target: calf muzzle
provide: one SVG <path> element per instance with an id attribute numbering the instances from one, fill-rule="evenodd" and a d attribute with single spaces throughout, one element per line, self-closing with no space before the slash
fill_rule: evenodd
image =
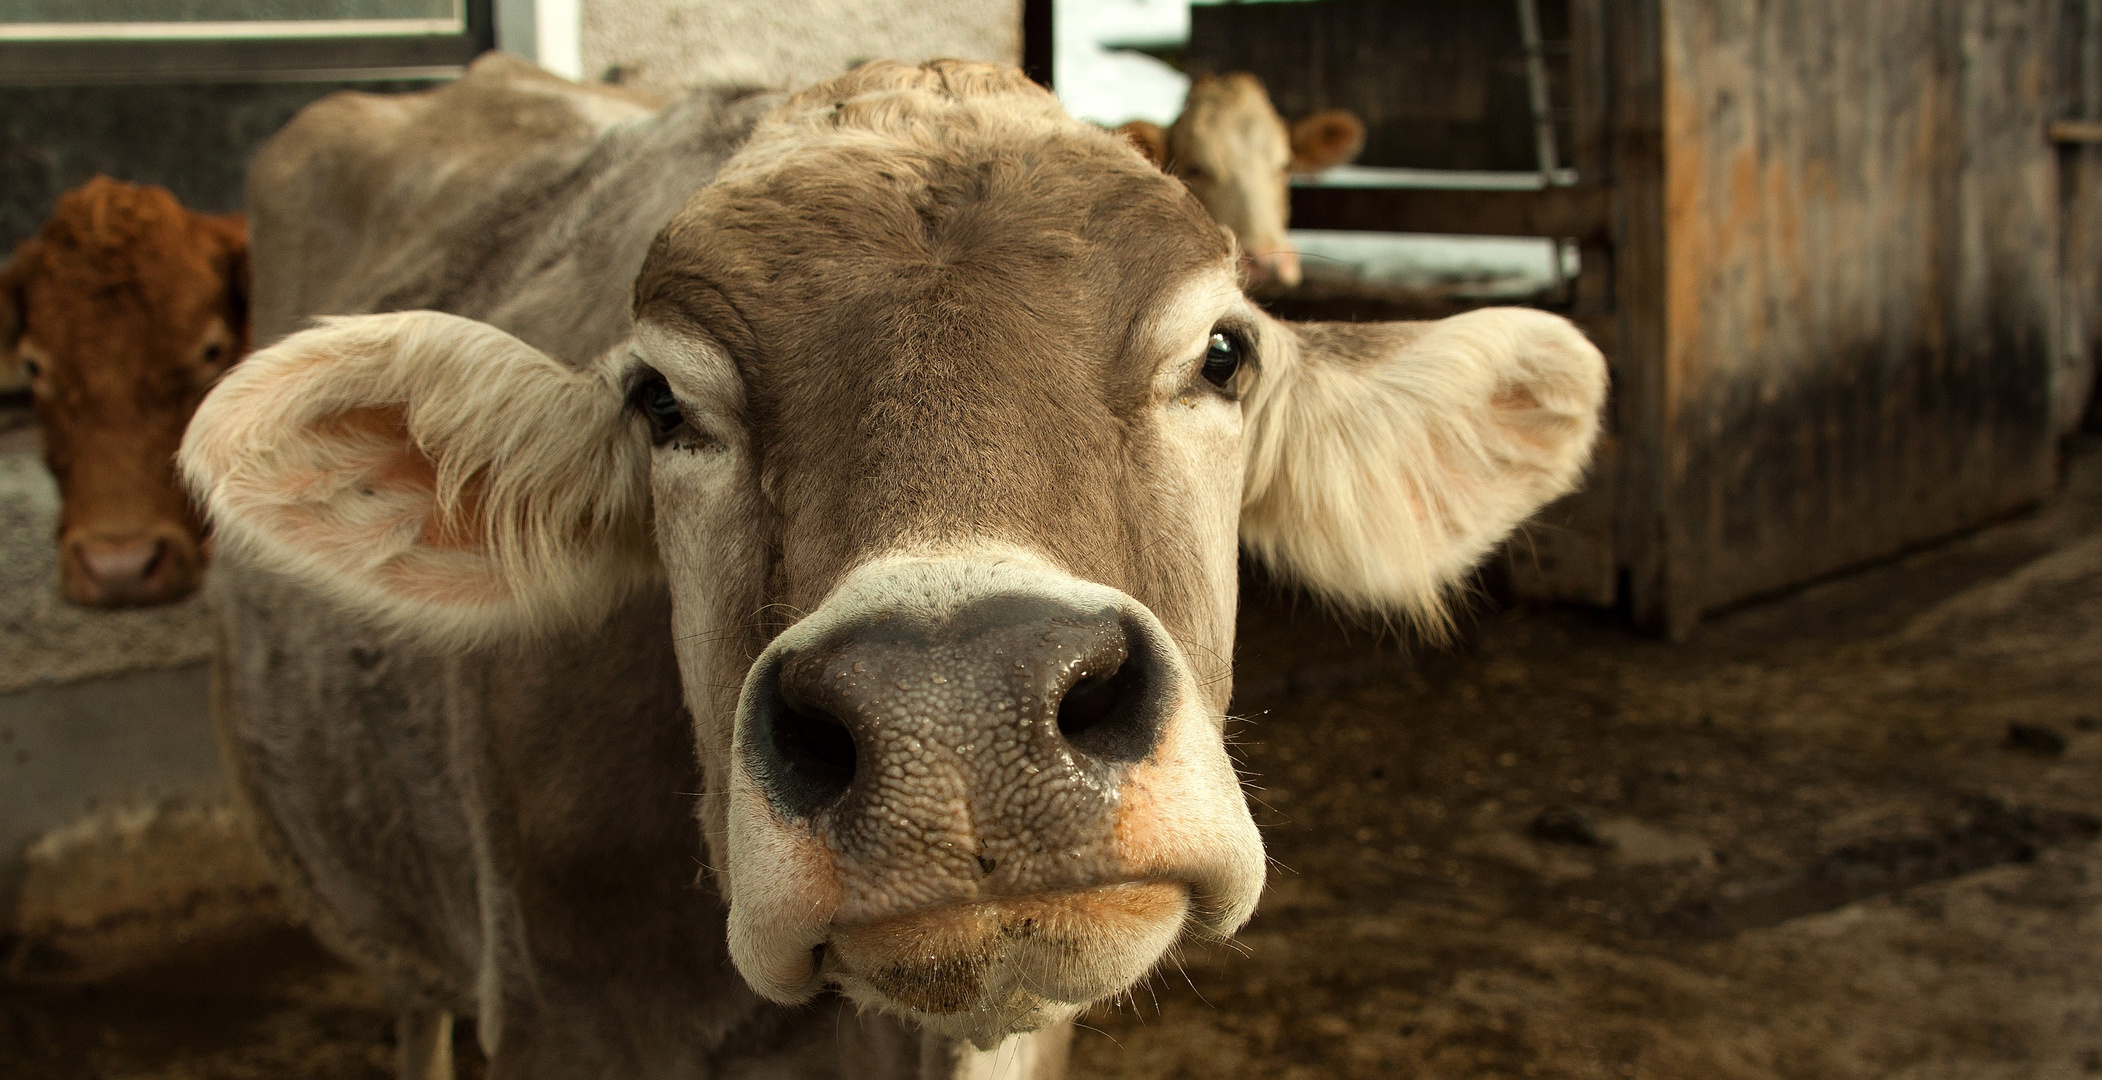
<path id="1" fill-rule="evenodd" d="M 195 589 L 201 560 L 197 546 L 181 529 L 169 525 L 119 533 L 68 530 L 60 542 L 60 573 L 62 590 L 69 600 L 86 606 L 110 608 L 150 606 L 180 600 Z"/>

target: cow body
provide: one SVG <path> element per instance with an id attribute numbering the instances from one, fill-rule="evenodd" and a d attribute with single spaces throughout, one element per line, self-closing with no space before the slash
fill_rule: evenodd
<path id="1" fill-rule="evenodd" d="M 1433 616 L 1442 589 L 1518 518 L 1574 481 L 1595 429 L 1603 365 L 1566 323 L 1530 313 L 1419 327 L 1290 329 L 1240 300 L 1227 246 L 1191 198 L 1108 135 L 1072 122 L 1016 73 L 974 65 L 872 66 L 786 99 L 703 93 L 658 108 L 492 57 L 454 85 L 419 96 L 327 98 L 270 143 L 251 174 L 260 339 L 289 334 L 311 316 L 428 309 L 330 322 L 269 347 L 206 401 L 183 455 L 228 544 L 214 587 L 222 632 L 218 711 L 236 789 L 295 903 L 402 1004 L 405 1075 L 444 1073 L 446 1012 L 475 1014 L 496 1076 L 1057 1076 L 1076 1011 L 1131 986 L 1184 933 L 1229 934 L 1250 915 L 1262 878 L 1261 850 L 1220 737 L 1230 678 L 1236 533 L 1264 558 L 1352 604 Z M 1342 495 L 1313 481 L 1306 462 L 1352 471 Z M 1284 422 L 1338 441 L 1313 447 L 1273 433 Z M 1267 357 L 1263 382 L 1239 370 L 1242 351 Z M 1355 444 L 1387 456 L 1353 467 Z"/>

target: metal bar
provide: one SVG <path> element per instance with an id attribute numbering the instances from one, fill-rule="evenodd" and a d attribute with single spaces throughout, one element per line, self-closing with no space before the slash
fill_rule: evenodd
<path id="1" fill-rule="evenodd" d="M 1470 191 L 1380 188 L 1295 188 L 1291 190 L 1291 221 L 1296 228 L 1363 231 L 1542 237 L 1608 244 L 1612 239 L 1612 191 L 1603 187 L 1581 186 L 1528 191 Z"/>
<path id="2" fill-rule="evenodd" d="M 365 19 L 208 22 L 0 23 L 0 41 L 170 41 L 413 36 L 420 35 L 457 35 L 466 31 L 465 17 L 441 19 Z"/>
<path id="3" fill-rule="evenodd" d="M 266 39 L 199 41 L 0 42 L 0 85 L 86 85 L 219 82 L 272 82 L 313 80 L 316 72 L 374 71 L 381 69 L 459 68 L 470 61 L 483 48 L 472 31 L 466 34 L 391 38 L 355 37 L 332 39 Z"/>
<path id="4" fill-rule="evenodd" d="M 2087 144 L 2102 143 L 2102 120 L 2060 120 L 2049 123 L 2048 134 L 2051 141 L 2062 143 Z"/>
<path id="5" fill-rule="evenodd" d="M 454 80 L 465 73 L 465 64 L 439 65 L 291 68 L 271 70 L 198 68 L 175 71 L 102 71 L 59 73 L 37 73 L 0 76 L 0 87 L 163 85 L 250 84 L 389 82 L 433 82 Z"/>
<path id="6" fill-rule="evenodd" d="M 2090 121 L 2102 121 L 2102 0 L 2085 0 L 2082 33 L 2081 117 Z"/>
<path id="7" fill-rule="evenodd" d="M 1528 89 L 1535 132 L 1537 162 L 1543 186 L 1554 186 L 1560 174 L 1547 70 L 1544 57 L 1536 0 L 1517 0 L 1522 39 L 1526 57 Z M 1563 269 L 1566 241 L 1558 237 L 1554 239 L 1553 277 L 1555 294 L 1566 299 L 1568 285 Z"/>
<path id="8" fill-rule="evenodd" d="M 1537 165 L 1545 183 L 1554 184 L 1559 171 L 1554 125 L 1550 105 L 1549 83 L 1542 44 L 1536 0 L 1516 0 L 1525 55 L 1529 97 L 1535 132 Z"/>
<path id="9" fill-rule="evenodd" d="M 1550 186 L 1570 186 L 1579 182 L 1575 170 L 1565 168 L 1546 178 L 1537 172 L 1433 169 L 1344 165 L 1330 168 L 1320 173 L 1293 176 L 1289 182 L 1294 186 L 1307 187 L 1535 191 Z"/>

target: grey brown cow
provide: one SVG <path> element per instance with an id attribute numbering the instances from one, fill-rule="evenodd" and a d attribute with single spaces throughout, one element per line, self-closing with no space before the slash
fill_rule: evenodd
<path id="1" fill-rule="evenodd" d="M 875 63 L 793 95 L 748 98 L 705 92 L 653 109 L 491 58 L 450 87 L 404 98 L 340 95 L 313 106 L 263 150 L 250 179 L 262 349 L 208 397 L 185 439 L 182 464 L 220 531 L 221 706 L 235 786 L 288 889 L 323 936 L 381 980 L 401 1007 L 405 1074 L 443 1074 L 448 1013 L 474 1013 L 494 1076 L 1056 1077 L 1072 1017 L 1140 980 L 1179 939 L 1231 935 L 1255 908 L 1265 860 L 1223 741 L 1240 545 L 1339 604 L 1436 621 L 1447 588 L 1529 512 L 1577 483 L 1598 427 L 1603 359 L 1566 321 L 1534 311 L 1494 310 L 1418 324 L 1286 324 L 1243 298 L 1230 244 L 1187 190 L 1009 68 Z"/>

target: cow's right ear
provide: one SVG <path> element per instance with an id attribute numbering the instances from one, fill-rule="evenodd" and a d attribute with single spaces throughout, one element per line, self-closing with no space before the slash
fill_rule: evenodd
<path id="1" fill-rule="evenodd" d="M 599 620 L 634 587 L 658 573 L 649 537 L 648 434 L 629 412 L 613 359 L 578 372 L 487 324 L 430 311 L 329 319 L 248 358 L 231 369 L 200 405 L 184 437 L 178 463 L 213 523 L 218 546 L 309 585 L 383 627 L 445 646 L 472 646 Z"/>
<path id="2" fill-rule="evenodd" d="M 1167 133 L 1161 126 L 1145 120 L 1132 120 L 1118 127 L 1115 132 L 1127 141 L 1156 167 L 1166 170 L 1168 151 Z"/>

